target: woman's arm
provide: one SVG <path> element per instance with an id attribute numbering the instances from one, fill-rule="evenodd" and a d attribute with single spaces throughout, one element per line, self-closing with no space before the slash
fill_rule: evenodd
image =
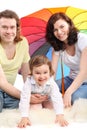
<path id="1" fill-rule="evenodd" d="M 85 48 L 82 52 L 81 56 L 80 65 L 80 69 L 79 73 L 73 82 L 70 86 L 66 91 L 64 95 L 64 103 L 66 107 L 69 106 L 71 106 L 71 96 L 79 87 L 84 81 L 85 80 L 87 80 L 87 48 Z"/>
<path id="2" fill-rule="evenodd" d="M 0 67 L 0 89 L 1 89 L 10 95 L 19 99 L 20 97 L 20 91 L 14 87 L 14 86 L 9 83 L 7 82 L 9 81 L 7 81 L 1 66 Z"/>
<path id="3" fill-rule="evenodd" d="M 87 80 L 87 48 L 85 48 L 82 52 L 81 56 L 80 65 L 80 69 L 79 73 L 71 85 L 68 89 L 68 90 L 71 94 L 76 91 L 83 82 L 85 80 Z"/>

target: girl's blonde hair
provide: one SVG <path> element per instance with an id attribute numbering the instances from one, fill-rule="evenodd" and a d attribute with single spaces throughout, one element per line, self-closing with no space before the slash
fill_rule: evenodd
<path id="1" fill-rule="evenodd" d="M 50 72 L 50 76 L 54 75 L 54 73 L 51 62 L 45 55 L 37 55 L 33 57 L 32 57 L 29 62 L 30 72 L 31 70 L 31 74 L 32 76 L 33 67 L 38 67 L 44 64 L 48 65 L 49 67 Z"/>

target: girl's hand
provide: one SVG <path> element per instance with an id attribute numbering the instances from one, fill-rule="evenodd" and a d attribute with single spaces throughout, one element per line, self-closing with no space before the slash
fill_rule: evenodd
<path id="1" fill-rule="evenodd" d="M 29 119 L 27 118 L 29 117 L 23 117 L 19 123 L 18 122 L 18 127 L 21 128 L 25 128 L 27 125 L 31 125 L 31 123 Z"/>
<path id="2" fill-rule="evenodd" d="M 58 115 L 56 115 L 56 118 L 55 123 L 59 123 L 59 125 L 63 127 L 68 125 L 69 123 L 64 119 L 64 115 L 62 114 Z"/>

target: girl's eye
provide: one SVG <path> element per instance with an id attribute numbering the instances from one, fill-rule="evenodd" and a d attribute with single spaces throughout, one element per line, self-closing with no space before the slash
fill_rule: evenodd
<path id="1" fill-rule="evenodd" d="M 47 74 L 47 70 L 46 72 L 43 73 L 46 74 Z"/>
<path id="2" fill-rule="evenodd" d="M 36 72 L 36 74 L 41 74 L 38 72 Z"/>

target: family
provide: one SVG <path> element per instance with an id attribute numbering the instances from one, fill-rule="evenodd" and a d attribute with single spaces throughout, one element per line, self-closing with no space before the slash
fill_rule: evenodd
<path id="1" fill-rule="evenodd" d="M 80 98 L 84 98 L 87 99 L 87 63 L 87 34 L 81 33 L 75 26 L 73 22 L 66 14 L 62 12 L 54 13 L 49 19 L 47 23 L 46 30 L 46 39 L 48 43 L 52 46 L 52 58 L 51 62 L 45 55 L 37 55 L 31 58 L 29 54 L 29 45 L 27 39 L 23 36 L 21 35 L 21 31 L 20 20 L 18 16 L 14 11 L 10 10 L 5 10 L 1 12 L 0 13 L 0 111 L 1 113 L 3 109 L 7 108 L 12 109 L 19 108 L 19 109 L 21 113 L 21 119 L 19 123 L 18 121 L 18 127 L 21 128 L 25 127 L 28 125 L 32 125 L 32 123 L 29 118 L 28 115 L 30 107 L 39 106 L 42 108 L 54 109 L 56 116 L 55 123 L 57 123 L 61 126 L 66 126 L 70 123 L 65 119 L 63 111 L 65 106 L 66 107 L 72 107 L 70 106 L 74 104 L 74 102 Z M 70 68 L 70 72 L 68 76 L 64 77 L 64 94 L 62 97 L 62 80 L 60 79 L 56 80 L 55 78 L 58 66 L 58 62 L 59 62 L 61 58 L 64 63 Z M 16 80 L 16 78 L 19 73 L 23 77 L 24 85 L 22 90 L 20 91 L 14 84 Z M 20 86 L 20 82 L 19 80 L 19 84 Z"/>

